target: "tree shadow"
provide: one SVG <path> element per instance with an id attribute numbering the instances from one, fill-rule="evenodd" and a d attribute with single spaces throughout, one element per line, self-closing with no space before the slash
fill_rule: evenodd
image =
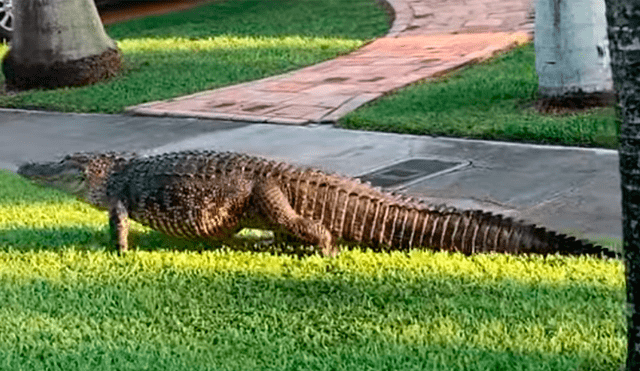
<path id="1" fill-rule="evenodd" d="M 216 250 L 267 253 L 278 255 L 289 255 L 304 257 L 316 254 L 319 250 L 315 247 L 301 242 L 293 238 L 285 238 L 281 240 L 274 240 L 273 234 L 265 231 L 244 233 L 244 231 L 224 240 L 194 240 L 169 236 L 157 231 L 151 230 L 144 231 L 132 228 L 129 233 L 129 245 L 131 250 L 148 251 L 166 250 L 179 252 L 192 251 L 199 252 Z M 117 252 L 115 246 L 111 243 L 109 227 L 98 228 L 80 227 L 25 228 L 0 229 L 0 250 L 25 251 L 57 251 L 70 248 L 93 251 L 100 250 Z"/>

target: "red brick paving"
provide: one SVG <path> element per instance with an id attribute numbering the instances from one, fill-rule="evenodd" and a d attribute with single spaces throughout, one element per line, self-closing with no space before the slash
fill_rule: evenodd
<path id="1" fill-rule="evenodd" d="M 348 55 L 282 75 L 178 98 L 131 107 L 129 111 L 136 114 L 166 116 L 183 116 L 218 119 L 287 124 L 301 124 L 334 122 L 347 113 L 387 93 L 418 81 L 436 77 L 471 63 L 475 63 L 530 40 L 533 26 L 531 17 L 533 4 L 531 0 L 387 0 L 396 12 L 394 24 L 387 35 Z"/>

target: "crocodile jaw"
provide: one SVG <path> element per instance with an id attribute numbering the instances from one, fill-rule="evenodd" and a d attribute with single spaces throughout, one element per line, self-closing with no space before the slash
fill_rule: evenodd
<path id="1" fill-rule="evenodd" d="M 73 195 L 79 198 L 86 200 L 87 191 L 88 191 L 84 170 L 63 161 L 61 162 L 37 163 L 30 163 L 20 166 L 18 170 L 18 174 L 30 180 L 39 185 L 54 188 Z"/>

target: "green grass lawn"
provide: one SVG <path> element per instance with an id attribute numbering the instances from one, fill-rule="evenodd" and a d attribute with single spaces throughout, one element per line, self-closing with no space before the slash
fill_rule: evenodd
<path id="1" fill-rule="evenodd" d="M 313 255 L 300 257 L 284 254 L 272 245 L 256 245 L 253 238 L 242 238 L 227 247 L 179 242 L 134 223 L 133 244 L 137 249 L 121 257 L 108 249 L 107 215 L 58 192 L 34 186 L 12 173 L 0 171 L 0 370 L 478 370 L 617 370 L 624 362 L 626 349 L 624 269 L 620 261 L 585 258 L 490 255 L 472 256 L 422 251 L 382 253 L 352 249 L 333 259 Z"/>
<path id="2" fill-rule="evenodd" d="M 116 40 L 124 55 L 124 70 L 119 76 L 106 82 L 87 87 L 25 92 L 18 94 L 0 94 L 0 106 L 65 111 L 114 113 L 123 111 L 125 107 L 149 101 L 173 97 L 273 75 L 312 64 L 350 52 L 369 40 L 382 35 L 388 30 L 387 14 L 372 0 L 230 0 L 216 2 L 187 11 L 126 22 L 108 27 L 107 33 Z M 0 58 L 8 51 L 7 46 L 0 44 Z M 0 85 L 5 78 L 0 73 Z"/>
<path id="3" fill-rule="evenodd" d="M 614 107 L 595 109 L 581 114 L 543 115 L 538 113 L 531 107 L 536 98 L 538 84 L 535 69 L 535 52 L 532 44 L 528 44 L 482 64 L 469 67 L 440 81 L 417 84 L 390 95 L 349 114 L 340 121 L 340 125 L 347 128 L 404 133 L 557 144 L 617 148 L 617 121 Z"/>

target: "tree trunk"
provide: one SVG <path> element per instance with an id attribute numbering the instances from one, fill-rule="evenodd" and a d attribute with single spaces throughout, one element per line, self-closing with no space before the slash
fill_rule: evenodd
<path id="1" fill-rule="evenodd" d="M 558 112 L 578 110 L 612 104 L 614 100 L 606 25 L 604 0 L 536 0 L 534 41 L 536 52 L 536 68 L 539 78 L 538 101 L 535 106 L 542 112 Z"/>
<path id="2" fill-rule="evenodd" d="M 14 30 L 10 47 L 2 66 L 8 89 L 21 90 L 39 87 L 50 88 L 90 84 L 112 76 L 120 69 L 120 54 L 115 42 L 107 36 L 102 25 L 95 5 L 92 0 L 21 0 L 14 3 Z"/>
<path id="3" fill-rule="evenodd" d="M 621 123 L 619 137 L 620 148 L 619 149 L 622 196 L 624 254 L 626 266 L 626 273 L 628 312 L 628 347 L 627 370 L 640 370 L 640 3 L 636 0 L 607 0 L 607 10 L 608 32 L 612 62 L 612 71 L 620 108 Z"/>

